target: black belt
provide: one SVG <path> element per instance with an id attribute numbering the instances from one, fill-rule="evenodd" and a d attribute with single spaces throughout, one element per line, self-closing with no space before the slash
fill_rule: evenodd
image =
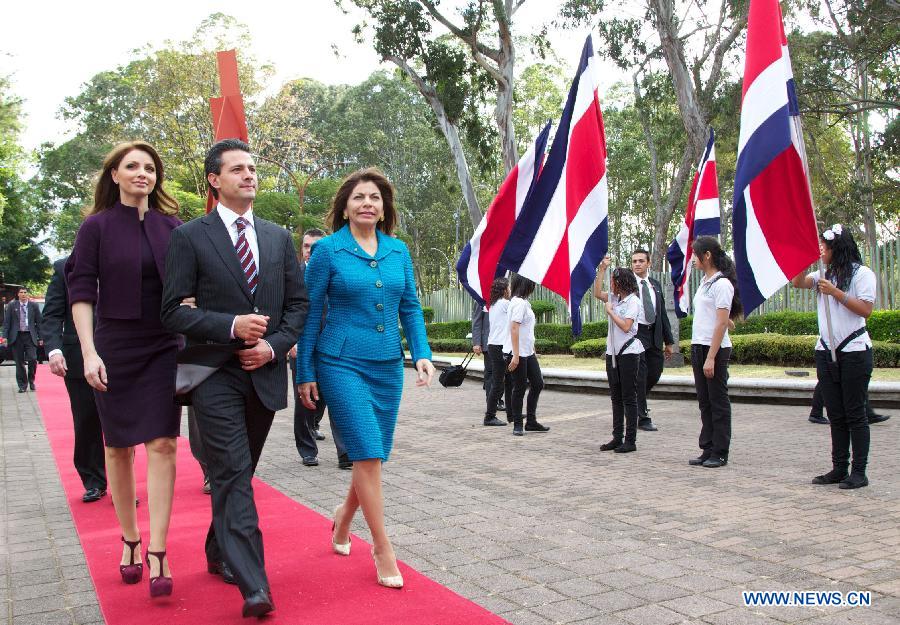
<path id="1" fill-rule="evenodd" d="M 645 329 L 649 330 L 653 328 L 655 324 L 643 324 L 639 323 L 638 325 L 638 329 Z"/>

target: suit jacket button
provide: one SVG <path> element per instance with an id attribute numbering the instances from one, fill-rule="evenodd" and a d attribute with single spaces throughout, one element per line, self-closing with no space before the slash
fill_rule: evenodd
<path id="1" fill-rule="evenodd" d="M 384 309 L 384 307 L 382 303 L 377 303 L 376 305 L 376 309 L 380 311 Z"/>
<path id="2" fill-rule="evenodd" d="M 376 268 L 378 264 L 377 261 L 373 260 L 368 264 L 373 268 Z"/>
<path id="3" fill-rule="evenodd" d="M 380 288 L 384 285 L 383 284 L 381 280 L 377 280 L 374 285 L 378 288 Z"/>
<path id="4" fill-rule="evenodd" d="M 379 325 L 376 326 L 376 330 L 379 332 L 383 332 L 384 330 L 384 326 L 379 324 Z"/>

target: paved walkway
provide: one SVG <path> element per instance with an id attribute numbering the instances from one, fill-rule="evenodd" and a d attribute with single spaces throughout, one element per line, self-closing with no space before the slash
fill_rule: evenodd
<path id="1" fill-rule="evenodd" d="M 872 429 L 871 487 L 851 492 L 809 484 L 810 477 L 828 469 L 828 429 L 808 424 L 804 407 L 736 405 L 730 466 L 715 470 L 687 467 L 686 460 L 696 454 L 697 407 L 690 401 L 651 401 L 659 433 L 639 433 L 637 453 L 625 455 L 598 452 L 610 429 L 608 397 L 549 392 L 542 394 L 539 413 L 552 432 L 513 438 L 510 429 L 480 426 L 481 389 L 473 382 L 456 389 L 406 389 L 393 459 L 385 467 L 386 515 L 398 555 L 411 565 L 516 624 L 571 623 L 650 625 L 680 623 L 724 625 L 786 623 L 879 625 L 900 623 L 900 416 Z M 2 483 L 0 502 L 0 583 L 6 604 L 0 623 L 88 624 L 102 621 L 32 394 L 17 395 L 11 366 L 0 368 L 0 432 Z M 338 470 L 330 439 L 322 444 L 319 467 L 303 468 L 293 447 L 291 410 L 278 413 L 260 468 L 260 477 L 290 496 L 327 515 L 341 499 L 350 473 Z M 872 591 L 871 608 L 743 607 L 743 590 Z M 368 536 L 360 518 L 353 530 Z M 37 378 L 50 374 L 44 365 Z"/>

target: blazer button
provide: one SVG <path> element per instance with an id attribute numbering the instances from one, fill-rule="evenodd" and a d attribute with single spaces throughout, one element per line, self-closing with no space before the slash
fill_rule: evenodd
<path id="1" fill-rule="evenodd" d="M 377 261 L 373 260 L 368 264 L 373 268 L 376 268 L 378 264 Z"/>
<path id="2" fill-rule="evenodd" d="M 379 325 L 376 326 L 376 330 L 379 332 L 383 332 L 384 330 L 384 326 L 379 324 Z"/>
<path id="3" fill-rule="evenodd" d="M 382 288 L 383 284 L 381 280 L 377 280 L 374 285 L 378 288 Z"/>
<path id="4" fill-rule="evenodd" d="M 376 305 L 376 309 L 380 311 L 384 309 L 384 305 L 381 303 L 377 303 Z"/>

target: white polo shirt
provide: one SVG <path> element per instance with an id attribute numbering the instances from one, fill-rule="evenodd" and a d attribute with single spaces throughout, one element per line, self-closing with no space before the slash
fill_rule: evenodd
<path id="1" fill-rule="evenodd" d="M 511 327 L 512 322 L 519 323 L 519 357 L 532 356 L 535 352 L 535 316 L 529 301 L 518 297 L 513 297 L 509 302 L 507 328 Z M 512 353 L 511 333 L 508 332 L 503 348 L 503 353 Z"/>
<path id="2" fill-rule="evenodd" d="M 694 295 L 693 302 L 692 344 L 710 345 L 716 322 L 717 311 L 724 308 L 730 312 L 735 288 L 729 280 L 718 272 L 711 277 L 704 277 Z M 732 346 L 727 326 L 720 347 L 723 348 Z"/>
<path id="3" fill-rule="evenodd" d="M 817 314 L 820 336 L 827 344 L 829 340 L 825 311 L 824 297 L 830 297 L 830 309 L 835 343 L 833 347 L 837 347 L 849 335 L 866 324 L 866 319 L 858 315 L 829 295 L 817 293 Z M 874 302 L 876 297 L 876 277 L 873 271 L 866 266 L 860 265 L 851 279 L 850 286 L 845 292 L 851 297 L 870 302 Z M 850 342 L 842 351 L 847 352 L 862 351 L 873 345 L 867 331 Z M 819 271 L 807 274 L 813 281 L 814 287 L 819 277 Z M 822 341 L 817 341 L 816 350 L 823 350 Z"/>
<path id="4" fill-rule="evenodd" d="M 492 305 L 488 313 L 489 321 L 489 332 L 488 345 L 497 345 L 501 346 L 509 342 L 509 331 L 508 310 L 510 301 L 502 297 Z"/>
<path id="5" fill-rule="evenodd" d="M 637 335 L 639 317 L 642 313 L 642 306 L 637 294 L 633 293 L 621 300 L 613 293 L 609 292 L 609 301 L 613 304 L 616 316 L 634 320 L 629 331 L 625 332 L 609 318 L 608 326 L 606 355 L 611 355 L 619 352 L 628 340 Z M 621 355 L 639 354 L 645 351 L 643 345 L 640 340 L 634 340 Z M 615 352 L 611 351 L 614 346 Z"/>

